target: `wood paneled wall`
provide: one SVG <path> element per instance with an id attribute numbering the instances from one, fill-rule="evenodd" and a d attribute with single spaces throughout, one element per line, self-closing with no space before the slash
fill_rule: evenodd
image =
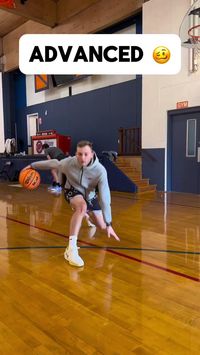
<path id="1" fill-rule="evenodd" d="M 69 10 L 69 3 L 61 0 L 58 4 L 60 4 L 58 8 L 58 20 L 63 23 L 53 28 L 32 21 L 28 21 L 7 35 L 3 39 L 3 48 L 5 56 L 6 56 L 5 71 L 9 71 L 18 67 L 19 47 L 19 39 L 23 34 L 50 33 L 94 33 L 133 15 L 140 11 L 142 7 L 143 0 L 127 0 L 123 1 L 119 0 L 106 0 L 94 1 L 94 3 L 81 12 L 76 13 L 77 8 L 74 6 L 74 15 L 72 15 L 72 10 Z M 69 12 L 71 15 L 67 20 L 65 16 L 69 16 Z"/>

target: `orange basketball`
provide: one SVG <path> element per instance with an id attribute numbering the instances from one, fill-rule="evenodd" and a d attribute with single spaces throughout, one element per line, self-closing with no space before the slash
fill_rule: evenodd
<path id="1" fill-rule="evenodd" d="M 19 179 L 19 183 L 25 188 L 29 190 L 31 190 L 35 189 L 39 186 L 40 182 L 40 174 L 35 170 L 30 168 L 30 169 L 23 170 L 20 172 Z"/>

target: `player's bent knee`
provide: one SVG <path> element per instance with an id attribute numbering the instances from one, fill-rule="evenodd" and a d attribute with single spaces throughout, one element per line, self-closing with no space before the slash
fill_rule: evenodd
<path id="1" fill-rule="evenodd" d="M 86 211 L 87 213 L 87 208 L 86 204 L 82 204 L 84 205 L 81 205 L 76 208 L 75 207 L 75 212 L 76 212 L 84 216 L 85 216 Z"/>

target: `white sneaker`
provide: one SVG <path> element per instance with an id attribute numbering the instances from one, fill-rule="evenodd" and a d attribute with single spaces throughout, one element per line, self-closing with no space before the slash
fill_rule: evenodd
<path id="1" fill-rule="evenodd" d="M 78 249 L 77 247 L 71 248 L 72 247 L 67 247 L 64 253 L 64 257 L 69 263 L 71 265 L 75 266 L 80 267 L 84 266 L 84 262 L 81 257 L 80 257 L 78 253 Z"/>
<path id="2" fill-rule="evenodd" d="M 62 187 L 60 186 L 54 186 L 56 187 L 52 187 L 47 190 L 52 193 L 58 194 L 62 193 Z"/>
<path id="3" fill-rule="evenodd" d="M 56 187 L 52 185 L 48 187 L 48 191 L 50 191 Z"/>

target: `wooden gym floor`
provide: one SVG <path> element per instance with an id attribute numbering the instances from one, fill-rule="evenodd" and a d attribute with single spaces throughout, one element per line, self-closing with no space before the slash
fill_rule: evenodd
<path id="1" fill-rule="evenodd" d="M 80 253 L 85 262 L 84 268 L 80 269 L 69 266 L 63 258 L 63 253 L 67 243 L 68 227 L 71 214 L 70 208 L 62 196 L 57 197 L 47 192 L 47 186 L 42 186 L 35 192 L 26 191 L 17 185 L 12 186 L 6 183 L 0 183 L 0 353 L 5 354 L 113 354 L 135 354 L 139 355 L 158 354 L 200 354 L 200 196 L 176 193 L 146 195 L 112 194 L 113 225 L 121 238 L 121 242 L 110 239 L 103 233 L 89 228 L 84 224 L 81 230 L 79 241 Z"/>

